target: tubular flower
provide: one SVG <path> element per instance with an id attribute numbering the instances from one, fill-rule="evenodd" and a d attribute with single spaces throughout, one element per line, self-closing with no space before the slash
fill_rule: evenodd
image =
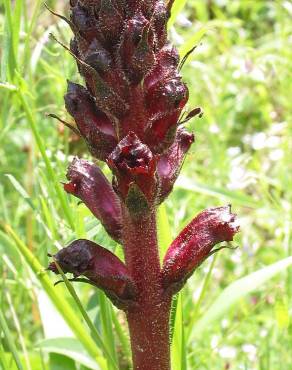
<path id="1" fill-rule="evenodd" d="M 135 285 L 130 276 L 125 265 L 111 252 L 91 241 L 83 239 L 80 239 L 73 242 L 68 246 L 59 251 L 54 257 L 56 262 L 51 262 L 48 269 L 58 274 L 57 262 L 64 273 L 72 273 L 74 277 L 73 281 L 78 281 L 78 277 L 82 275 L 86 277 L 88 282 L 103 290 L 117 305 L 125 303 L 130 300 L 133 300 L 136 294 L 136 290 Z"/>
<path id="2" fill-rule="evenodd" d="M 149 148 L 141 142 L 134 132 L 130 132 L 117 146 L 108 159 L 108 165 L 112 170 L 116 180 L 115 183 L 115 190 L 121 195 L 122 199 L 125 199 L 129 193 L 131 186 L 135 184 L 149 201 L 155 196 L 155 190 L 156 180 L 155 178 L 156 162 L 155 158 Z"/>
<path id="3" fill-rule="evenodd" d="M 184 282 L 193 272 L 212 252 L 213 247 L 217 244 L 224 241 L 232 241 L 235 234 L 239 229 L 236 219 L 236 215 L 231 213 L 231 206 L 225 206 L 223 207 L 211 208 L 204 211 L 195 217 L 182 231 L 172 243 L 169 248 L 164 259 L 162 272 L 163 284 L 166 287 L 170 287 L 173 285 L 179 285 Z"/>
<path id="4" fill-rule="evenodd" d="M 69 183 L 64 184 L 64 190 L 69 193 L 79 198 L 101 222 L 106 230 L 112 238 L 118 241 L 121 239 L 121 233 L 122 229 L 121 220 L 121 209 L 120 202 L 112 187 L 98 166 L 81 159 L 75 158 L 68 169 L 67 176 Z"/>
<path id="5" fill-rule="evenodd" d="M 176 135 L 176 139 L 172 145 L 164 154 L 160 156 L 157 166 L 158 179 L 159 183 L 160 190 L 159 195 L 159 202 L 162 202 L 169 194 L 172 190 L 174 184 L 178 176 L 184 160 L 185 156 L 191 145 L 194 141 L 194 135 L 188 132 L 184 129 L 179 129 Z"/>
<path id="6" fill-rule="evenodd" d="M 184 128 L 183 124 L 193 117 L 203 115 L 200 108 L 191 109 L 189 113 L 183 112 L 189 96 L 188 86 L 182 81 L 180 70 L 189 53 L 181 61 L 177 51 L 167 40 L 167 24 L 174 0 L 70 0 L 70 17 L 67 21 L 74 35 L 67 49 L 76 61 L 78 70 L 84 81 L 84 86 L 69 81 L 67 91 L 64 98 L 67 111 L 75 121 L 77 130 L 85 141 L 93 157 L 105 163 L 112 172 L 112 184 L 108 181 L 98 166 L 76 157 L 69 167 L 67 175 L 68 183 L 64 184 L 64 191 L 80 199 L 100 222 L 111 237 L 123 246 L 125 264 L 111 252 L 89 240 L 79 239 L 58 252 L 48 269 L 58 274 L 60 266 L 64 273 L 73 273 L 73 281 L 85 281 L 104 291 L 114 304 L 125 311 L 129 326 L 134 370 L 170 370 L 169 321 L 172 297 L 182 286 L 195 269 L 211 254 L 215 251 L 214 246 L 222 241 L 231 241 L 238 229 L 234 215 L 228 206 L 208 209 L 199 214 L 179 235 L 171 244 L 164 259 L 163 266 L 160 266 L 156 219 L 157 208 L 171 192 L 187 154 L 194 140 L 194 135 Z"/>

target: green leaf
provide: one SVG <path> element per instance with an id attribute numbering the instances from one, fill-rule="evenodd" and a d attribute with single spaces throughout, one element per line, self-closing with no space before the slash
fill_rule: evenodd
<path id="1" fill-rule="evenodd" d="M 17 90 L 17 86 L 14 85 L 9 83 L 0 83 L 0 88 L 6 89 L 11 91 L 15 91 Z"/>
<path id="2" fill-rule="evenodd" d="M 79 341 L 74 338 L 64 337 L 56 338 L 47 339 L 43 340 L 37 344 L 37 347 L 45 351 L 50 353 L 54 353 L 66 356 L 83 365 L 93 370 L 100 370 L 100 368 L 96 362 L 90 357 L 88 355 L 84 348 Z"/>
<path id="3" fill-rule="evenodd" d="M 116 364 L 117 364 L 118 360 L 117 358 L 116 347 L 113 329 L 113 324 L 111 307 L 111 303 L 102 291 L 99 291 L 98 294 L 99 299 L 100 315 L 102 331 L 102 337 L 111 357 L 114 361 L 114 365 L 113 367 L 109 361 L 109 370 L 117 368 Z"/>
<path id="4" fill-rule="evenodd" d="M 228 201 L 233 201 L 240 205 L 247 206 L 254 208 L 260 206 L 260 202 L 253 198 L 242 193 L 225 189 L 197 183 L 193 181 L 186 177 L 180 176 L 177 181 L 175 185 L 177 187 L 185 190 L 192 191 L 202 194 L 209 195 L 217 198 L 224 199 Z"/>
<path id="5" fill-rule="evenodd" d="M 42 157 L 46 167 L 48 177 L 52 184 L 54 185 L 57 197 L 59 198 L 64 214 L 72 230 L 74 230 L 74 222 L 65 194 L 58 181 L 51 163 L 48 157 L 46 152 L 46 148 L 42 137 L 39 132 L 35 118 L 31 109 L 28 100 L 21 89 L 17 91 L 17 92 L 24 111 L 33 134 L 37 145 Z M 19 85 L 24 84 L 24 80 L 18 75 Z"/>
<path id="6" fill-rule="evenodd" d="M 181 56 L 182 57 L 190 50 L 195 46 L 198 45 L 201 40 L 206 33 L 208 29 L 207 27 L 202 27 L 196 32 L 187 40 L 184 43 L 179 49 L 179 53 Z"/>
<path id="7" fill-rule="evenodd" d="M 17 181 L 13 175 L 9 174 L 5 174 L 5 175 L 10 181 L 14 187 L 15 189 L 25 201 L 29 202 L 28 203 L 32 209 L 36 209 L 35 208 L 30 197 L 26 191 L 21 184 Z"/>
<path id="8" fill-rule="evenodd" d="M 223 316 L 235 303 L 253 291 L 261 287 L 265 283 L 279 273 L 283 271 L 292 265 L 292 256 L 286 258 L 250 274 L 234 282 L 227 287 L 213 303 L 201 318 L 197 322 L 193 327 L 190 339 L 191 340 L 202 333 L 206 327 Z"/>
<path id="9" fill-rule="evenodd" d="M 173 335 L 171 349 L 171 361 L 174 369 L 187 370 L 186 363 L 186 347 L 184 337 L 185 339 L 183 320 L 183 292 L 180 292 L 177 297 L 175 308 L 175 315 L 173 331 Z"/>
<path id="10" fill-rule="evenodd" d="M 179 14 L 183 9 L 187 1 L 188 0 L 175 0 L 171 10 L 171 16 L 168 22 L 168 28 L 169 28 L 174 25 L 175 22 Z"/>
<path id="11" fill-rule="evenodd" d="M 68 290 L 75 302 L 75 303 L 83 317 L 87 325 L 90 330 L 92 336 L 98 344 L 102 349 L 107 359 L 107 360 L 115 370 L 117 370 L 117 366 L 116 359 L 112 356 L 111 351 L 112 350 L 108 347 L 108 343 L 105 342 L 102 337 L 97 330 L 86 311 L 83 306 L 73 286 L 64 273 L 59 265 L 55 259 L 54 261 L 61 276 Z"/>
<path id="12" fill-rule="evenodd" d="M 50 370 L 65 370 L 63 369 L 70 370 L 77 370 L 74 361 L 66 356 L 55 353 L 51 353 L 49 357 L 49 366 Z"/>
<path id="13" fill-rule="evenodd" d="M 180 293 L 172 300 L 172 305 L 170 323 L 171 351 L 171 358 L 174 369 L 186 370 L 186 347 L 184 344 L 184 337 L 183 316 L 182 293 Z M 161 257 L 164 256 L 172 240 L 172 235 L 168 219 L 166 207 L 163 203 L 159 208 L 158 213 L 158 237 Z"/>
<path id="14" fill-rule="evenodd" d="M 24 367 L 23 367 L 18 354 L 15 344 L 14 339 L 9 329 L 6 318 L 5 317 L 2 312 L 2 310 L 0 310 L 0 327 L 1 331 L 3 331 L 4 336 L 7 342 L 8 347 L 12 355 L 18 370 L 24 370 Z"/>

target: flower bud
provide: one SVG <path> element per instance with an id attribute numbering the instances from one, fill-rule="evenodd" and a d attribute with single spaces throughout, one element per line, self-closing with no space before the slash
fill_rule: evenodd
<path id="1" fill-rule="evenodd" d="M 162 153 L 173 143 L 179 121 L 179 119 L 182 109 L 186 103 L 188 98 L 188 90 L 185 84 L 181 82 L 179 76 L 165 81 L 164 85 L 162 85 L 163 80 L 156 80 L 155 84 L 155 78 L 151 81 L 147 80 L 148 88 L 146 98 L 148 110 L 152 117 L 149 125 L 145 133 L 145 141 L 154 153 Z"/>
<path id="2" fill-rule="evenodd" d="M 157 36 L 156 41 L 157 39 L 158 48 L 161 48 L 166 43 L 167 39 L 166 25 L 169 17 L 169 13 L 166 8 L 164 1 L 160 0 L 155 2 L 154 11 L 152 18 L 152 20 L 156 33 Z"/>
<path id="3" fill-rule="evenodd" d="M 189 223 L 172 243 L 169 248 L 164 259 L 162 273 L 163 284 L 165 289 L 169 289 L 173 292 L 177 291 L 184 284 L 187 279 L 200 264 L 212 253 L 212 248 L 217 244 L 224 241 L 228 242 L 233 240 L 233 236 L 238 232 L 239 227 L 236 221 L 236 215 L 231 213 L 231 206 L 222 206 L 224 207 L 211 208 L 202 212 Z"/>
<path id="4" fill-rule="evenodd" d="M 117 141 L 115 131 L 112 124 L 105 114 L 98 110 L 93 99 L 85 88 L 80 85 L 68 82 L 68 91 L 64 98 L 67 111 L 74 118 L 81 135 L 83 136 L 94 156 L 101 160 L 105 160 L 116 145 Z"/>
<path id="5" fill-rule="evenodd" d="M 142 33 L 141 39 L 138 44 L 134 52 L 128 67 L 128 72 L 131 79 L 136 84 L 140 82 L 144 77 L 151 69 L 153 67 L 155 60 L 153 49 L 153 37 L 151 38 L 151 32 L 149 26 L 145 26 Z"/>
<path id="6" fill-rule="evenodd" d="M 99 44 L 97 40 L 96 39 L 84 50 L 83 54 L 84 62 L 91 66 L 101 75 L 108 71 L 108 70 L 111 66 L 112 62 L 112 59 L 109 52 Z"/>
<path id="7" fill-rule="evenodd" d="M 87 7 L 86 4 L 83 4 L 79 1 L 72 5 L 71 6 L 71 20 L 81 36 L 90 43 L 96 36 L 97 32 L 97 24 L 96 19 L 92 11 L 91 7 Z"/>
<path id="8" fill-rule="evenodd" d="M 156 155 L 156 153 L 160 154 L 166 151 L 174 141 L 179 118 L 180 112 L 176 110 L 172 113 L 160 114 L 152 119 L 145 133 L 145 142 L 151 149 Z"/>
<path id="9" fill-rule="evenodd" d="M 148 46 L 149 21 L 139 12 L 126 23 L 125 29 L 122 34 L 120 47 L 119 48 L 119 55 L 121 63 L 127 74 L 130 78 L 134 78 L 132 69 L 133 65 L 133 58 L 135 59 L 134 55 L 140 43 L 140 53 L 143 52 L 149 55 L 149 44 Z M 139 53 L 136 57 L 139 59 Z"/>
<path id="10" fill-rule="evenodd" d="M 147 97 L 147 101 L 148 109 L 151 114 L 162 112 L 162 113 L 176 110 L 177 109 L 181 110 L 187 102 L 188 96 L 188 90 L 185 84 L 181 81 L 180 77 L 175 77 L 173 78 L 156 84 L 152 87 L 148 89 Z"/>
<path id="11" fill-rule="evenodd" d="M 162 202 L 169 194 L 172 190 L 174 184 L 178 176 L 184 160 L 185 156 L 191 145 L 194 141 L 194 135 L 182 128 L 177 131 L 175 140 L 171 147 L 163 154 L 159 158 L 157 165 L 157 170 L 159 186 L 159 202 Z"/>
<path id="12" fill-rule="evenodd" d="M 111 0 L 101 0 L 101 4 L 98 13 L 98 28 L 101 33 L 103 38 L 108 42 L 115 43 L 118 41 L 122 28 L 123 24 L 123 20 L 120 14 L 117 10 L 113 4 Z"/>
<path id="13" fill-rule="evenodd" d="M 179 55 L 176 49 L 172 45 L 168 44 L 161 49 L 156 55 L 156 62 L 154 67 L 146 77 L 144 81 L 144 87 L 147 92 L 154 88 L 155 85 L 162 85 L 164 81 L 170 78 L 177 76 L 177 72 L 176 69 L 179 63 Z"/>
<path id="14" fill-rule="evenodd" d="M 68 246 L 60 250 L 54 257 L 54 258 L 64 273 L 72 273 L 75 279 L 82 275 L 86 277 L 88 282 L 103 290 L 118 306 L 125 305 L 129 302 L 133 301 L 136 295 L 136 290 L 135 285 L 123 262 L 110 251 L 91 241 L 83 239 L 80 239 L 73 242 Z M 58 274 L 58 269 L 54 261 L 49 264 L 48 270 Z M 79 281 L 87 281 L 81 279 Z"/>
<path id="15" fill-rule="evenodd" d="M 65 191 L 72 194 L 82 200 L 90 210 L 100 221 L 108 233 L 114 240 L 119 241 L 121 237 L 121 216 L 120 201 L 113 190 L 111 185 L 103 174 L 99 167 L 84 160 L 76 158 L 75 157 L 68 169 L 67 177 L 70 182 L 64 185 Z"/>

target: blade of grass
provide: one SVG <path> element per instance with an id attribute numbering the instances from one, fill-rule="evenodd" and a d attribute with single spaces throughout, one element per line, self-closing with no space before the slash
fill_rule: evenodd
<path id="1" fill-rule="evenodd" d="M 85 330 L 81 322 L 78 317 L 64 298 L 58 293 L 36 257 L 31 252 L 9 225 L 4 225 L 5 230 L 15 243 L 16 247 L 36 276 L 49 297 L 68 325 L 89 353 L 97 362 L 102 369 L 106 369 L 105 359 L 102 356 L 100 350 L 92 339 Z"/>
<path id="2" fill-rule="evenodd" d="M 9 370 L 8 364 L 6 360 L 6 357 L 4 349 L 2 345 L 1 339 L 0 341 L 0 365 L 2 366 L 3 370 Z"/>
<path id="3" fill-rule="evenodd" d="M 18 53 L 20 36 L 21 18 L 21 11 L 23 3 L 23 1 L 21 0 L 16 0 L 14 4 L 13 13 L 13 19 L 12 17 L 13 23 L 13 44 L 14 54 L 16 58 L 16 63 L 18 59 Z"/>
<path id="4" fill-rule="evenodd" d="M 5 174 L 5 176 L 9 179 L 11 183 L 14 187 L 15 189 L 20 195 L 29 205 L 32 209 L 36 209 L 35 208 L 31 199 L 31 198 L 21 184 L 17 181 L 13 175 L 9 174 Z"/>
<path id="5" fill-rule="evenodd" d="M 31 64 L 26 61 L 30 60 L 31 46 L 30 42 L 31 42 L 32 33 L 36 24 L 39 11 L 40 7 L 43 2 L 40 0 L 36 0 L 38 1 L 35 1 L 34 7 L 31 13 L 32 14 L 31 19 L 29 24 L 26 24 L 26 36 L 24 42 L 24 48 L 22 65 L 26 70 Z M 30 69 L 29 67 L 29 72 L 31 72 Z"/>
<path id="6" fill-rule="evenodd" d="M 41 349 L 46 352 L 55 353 L 68 357 L 92 370 L 98 370 L 99 368 L 96 363 L 92 360 L 84 350 L 84 349 L 80 344 L 75 338 L 63 337 L 59 337 L 57 338 L 51 338 L 43 340 L 37 343 L 36 347 Z"/>
<path id="7" fill-rule="evenodd" d="M 11 80 L 14 72 L 15 66 L 15 59 L 13 50 L 12 45 L 12 23 L 11 10 L 10 1 L 4 0 L 4 6 L 6 17 L 5 16 L 4 27 L 2 46 L 1 71 L 1 79 L 4 83 L 4 81 Z"/>
<path id="8" fill-rule="evenodd" d="M 116 346 L 113 333 L 113 327 L 111 311 L 109 305 L 109 303 L 103 292 L 100 291 L 98 295 L 99 299 L 100 314 L 102 329 L 102 335 L 112 358 L 112 360 L 113 358 L 116 365 L 117 363 L 117 359 Z M 110 370 L 114 367 L 110 366 Z"/>
<path id="9" fill-rule="evenodd" d="M 0 327 L 2 330 L 4 334 L 4 336 L 7 342 L 8 347 L 12 355 L 18 370 L 24 370 L 24 367 L 23 367 L 21 362 L 16 348 L 14 339 L 11 334 L 4 315 L 3 314 L 1 309 L 0 312 Z"/>
<path id="10" fill-rule="evenodd" d="M 174 24 L 179 14 L 183 9 L 187 1 L 188 0 L 175 0 L 171 10 L 171 16 L 168 22 L 168 28 L 172 27 Z"/>
<path id="11" fill-rule="evenodd" d="M 87 325 L 90 330 L 92 336 L 98 344 L 102 349 L 105 355 L 113 367 L 113 368 L 118 370 L 117 364 L 115 360 L 112 355 L 110 350 L 104 342 L 88 315 L 75 291 L 74 287 L 73 286 L 69 281 L 56 261 L 54 261 L 60 274 L 61 274 L 63 280 L 68 290 L 75 302 L 85 321 Z"/>
<path id="12" fill-rule="evenodd" d="M 198 45 L 203 37 L 206 33 L 208 29 L 207 27 L 203 27 L 196 32 L 187 40 L 184 43 L 179 49 L 179 53 L 181 57 L 182 57 L 187 54 L 189 50 L 191 50 L 194 46 Z"/>
<path id="13" fill-rule="evenodd" d="M 240 279 L 234 282 L 227 287 L 223 291 L 202 316 L 193 327 L 189 340 L 191 340 L 202 332 L 208 325 L 217 320 L 234 305 L 237 301 L 258 288 L 277 274 L 283 271 L 292 265 L 292 256 L 291 256 L 267 266 Z"/>
<path id="14" fill-rule="evenodd" d="M 176 369 L 186 370 L 186 356 L 184 342 L 183 312 L 182 303 L 182 293 L 180 293 L 173 299 L 172 304 L 170 322 L 170 338 L 172 344 L 171 349 L 171 355 L 173 366 Z M 164 204 L 159 207 L 158 213 L 158 235 L 160 251 L 160 255 L 164 256 L 168 247 L 171 243 L 172 239 L 170 225 L 169 225 L 167 213 L 165 205 Z"/>
<path id="15" fill-rule="evenodd" d="M 52 167 L 49 159 L 46 153 L 45 147 L 38 131 L 36 123 L 26 98 L 20 89 L 18 89 L 18 95 L 26 115 L 32 131 L 38 147 L 45 164 L 48 174 L 48 176 L 54 185 L 55 189 L 63 210 L 65 216 L 71 228 L 74 230 L 74 224 L 67 201 L 65 195 L 58 182 L 56 178 L 55 173 Z"/>
<path id="16" fill-rule="evenodd" d="M 217 198 L 221 198 L 225 199 L 229 201 L 233 201 L 240 205 L 254 208 L 259 207 L 262 205 L 260 201 L 258 201 L 252 197 L 246 195 L 238 192 L 232 191 L 227 190 L 222 188 L 218 188 L 211 186 L 203 184 L 199 184 L 181 175 L 176 182 L 175 187 L 200 193 L 201 194 L 209 195 Z"/>
<path id="17" fill-rule="evenodd" d="M 113 308 L 111 308 L 112 310 L 112 318 L 116 333 L 123 350 L 124 355 L 128 358 L 126 359 L 130 359 L 131 355 L 130 346 L 129 340 L 120 323 L 118 319 L 117 315 L 113 310 Z"/>
<path id="18" fill-rule="evenodd" d="M 13 319 L 15 328 L 19 338 L 19 340 L 23 355 L 26 366 L 26 369 L 31 370 L 31 366 L 28 353 L 25 342 L 20 323 L 12 301 L 11 296 L 7 290 L 6 293 L 6 297 L 9 307 L 10 312 Z"/>
<path id="19" fill-rule="evenodd" d="M 212 273 L 218 254 L 214 254 L 207 274 L 204 280 L 200 293 L 199 297 L 195 305 L 190 322 L 188 326 L 188 330 L 186 333 L 186 339 L 187 341 L 191 333 L 191 331 L 197 319 L 197 316 L 200 310 L 201 303 L 202 303 L 208 288 Z"/>
<path id="20" fill-rule="evenodd" d="M 0 83 L 0 88 L 6 89 L 10 91 L 17 91 L 17 86 L 14 85 L 9 83 Z"/>
<path id="21" fill-rule="evenodd" d="M 175 317 L 174 322 L 172 344 L 171 359 L 174 369 L 178 369 L 185 370 L 187 369 L 186 364 L 186 347 L 184 343 L 184 339 L 185 335 L 184 336 L 183 313 L 183 292 L 180 292 L 177 298 L 175 313 Z"/>

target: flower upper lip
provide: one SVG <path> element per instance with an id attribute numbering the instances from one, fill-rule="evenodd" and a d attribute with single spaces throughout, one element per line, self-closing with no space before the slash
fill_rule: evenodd
<path id="1" fill-rule="evenodd" d="M 125 170 L 133 174 L 148 174 L 153 173 L 153 162 L 154 158 L 150 150 L 146 145 L 141 142 L 134 132 L 130 132 L 125 138 L 121 140 L 119 144 L 111 154 L 108 160 L 109 166 L 113 168 L 113 167 L 119 170 Z"/>

